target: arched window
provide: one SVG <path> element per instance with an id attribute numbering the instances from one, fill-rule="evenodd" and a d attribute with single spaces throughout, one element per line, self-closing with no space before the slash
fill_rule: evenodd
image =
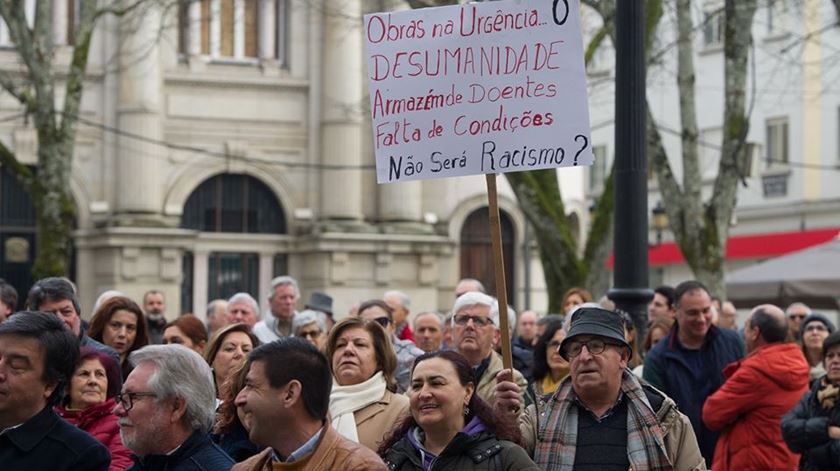
<path id="1" fill-rule="evenodd" d="M 258 233 L 266 234 L 281 234 L 287 232 L 283 209 L 270 189 L 257 179 L 247 175 L 235 174 L 222 174 L 211 178 L 202 183 L 190 196 L 185 205 L 180 227 L 208 232 Z"/>
<path id="2" fill-rule="evenodd" d="M 283 208 L 271 190 L 255 177 L 239 174 L 221 174 L 206 180 L 193 191 L 185 204 L 180 227 L 206 232 L 225 233 L 284 234 L 287 229 Z M 227 298 L 238 292 L 247 292 L 256 296 L 259 291 L 259 254 L 253 251 L 247 251 L 248 242 L 242 242 L 242 251 L 211 251 L 206 256 L 207 292 L 208 299 Z M 194 286 L 194 277 L 199 275 L 192 270 L 196 255 L 187 252 L 183 258 L 182 309 L 186 312 L 192 311 Z M 278 257 L 285 261 L 285 254 L 276 254 L 274 263 Z"/>
<path id="3" fill-rule="evenodd" d="M 460 245 L 460 278 L 474 278 L 480 280 L 487 290 L 488 294 L 495 295 L 496 291 L 494 261 L 489 222 L 489 209 L 485 207 L 474 211 L 467 217 L 461 230 Z M 514 304 L 514 229 L 511 219 L 504 211 L 500 211 L 500 221 L 504 259 L 508 304 Z"/>

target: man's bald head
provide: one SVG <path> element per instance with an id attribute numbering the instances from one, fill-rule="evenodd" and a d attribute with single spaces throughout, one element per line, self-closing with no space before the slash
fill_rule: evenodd
<path id="1" fill-rule="evenodd" d="M 780 343 L 786 341 L 788 334 L 788 326 L 784 311 L 775 305 L 767 304 L 757 306 L 753 309 L 748 320 L 747 327 L 752 334 L 748 336 L 745 329 L 745 338 L 747 341 L 747 348 L 751 351 L 765 344 Z"/>

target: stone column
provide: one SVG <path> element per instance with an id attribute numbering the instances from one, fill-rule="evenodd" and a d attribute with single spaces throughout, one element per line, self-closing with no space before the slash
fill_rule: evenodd
<path id="1" fill-rule="evenodd" d="M 188 48 L 187 52 L 190 57 L 201 55 L 201 29 L 202 25 L 201 10 L 201 2 L 197 1 L 189 3 L 188 10 Z"/>
<path id="2" fill-rule="evenodd" d="M 160 12 L 157 7 L 151 6 L 141 18 L 131 16 L 120 21 L 120 44 L 117 119 L 120 130 L 149 139 L 149 142 L 128 136 L 119 136 L 117 145 L 116 211 L 121 218 L 157 216 L 162 212 L 163 182 L 167 167 L 166 162 L 167 150 L 154 142 L 163 140 L 162 116 L 163 110 L 163 77 L 160 56 L 158 29 L 160 22 Z"/>
<path id="3" fill-rule="evenodd" d="M 204 251 L 193 251 L 193 311 L 202 321 L 206 321 L 206 306 L 211 300 L 208 299 L 208 252 Z"/>
<path id="4" fill-rule="evenodd" d="M 56 46 L 67 44 L 68 34 L 68 2 L 65 0 L 57 0 L 53 2 L 53 22 L 52 26 L 54 42 Z"/>
<path id="5" fill-rule="evenodd" d="M 380 219 L 387 223 L 419 223 L 422 217 L 422 181 L 411 181 L 405 182 L 378 185 L 379 207 Z"/>
<path id="6" fill-rule="evenodd" d="M 324 23 L 323 62 L 323 94 L 320 98 L 322 105 L 322 130 L 320 164 L 342 166 L 347 168 L 333 169 L 322 169 L 321 174 L 321 220 L 356 222 L 362 219 L 361 198 L 361 171 L 358 167 L 362 164 L 361 148 L 362 96 L 363 45 L 360 25 L 348 18 L 361 18 L 361 0 L 346 0 L 342 5 L 342 15 L 321 12 Z"/>
<path id="7" fill-rule="evenodd" d="M 259 36 L 258 39 L 258 53 L 259 59 L 264 62 L 275 59 L 275 47 L 276 23 L 275 0 L 260 0 L 259 8 L 258 29 Z"/>
<path id="8" fill-rule="evenodd" d="M 259 254 L 259 260 L 258 271 L 259 275 L 258 286 L 258 292 L 253 294 L 257 300 L 261 308 L 261 312 L 268 312 L 269 308 L 267 297 L 265 295 L 268 291 L 272 279 L 274 274 L 274 253 L 264 252 Z"/>

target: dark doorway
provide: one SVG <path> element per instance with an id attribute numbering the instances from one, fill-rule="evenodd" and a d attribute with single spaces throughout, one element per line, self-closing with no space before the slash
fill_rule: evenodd
<path id="1" fill-rule="evenodd" d="M 32 268 L 35 259 L 36 237 L 36 224 L 35 209 L 28 193 L 23 186 L 13 174 L 4 167 L 0 169 L 0 276 L 14 287 L 18 292 L 19 302 L 17 308 L 22 309 L 27 294 L 33 283 Z"/>
<path id="2" fill-rule="evenodd" d="M 460 240 L 460 278 L 476 278 L 483 283 L 488 293 L 495 296 L 496 287 L 489 220 L 489 209 L 485 207 L 473 211 L 467 218 L 462 228 Z M 513 224 L 510 218 L 504 211 L 500 211 L 500 221 L 508 303 L 514 306 L 514 249 L 515 249 Z"/>

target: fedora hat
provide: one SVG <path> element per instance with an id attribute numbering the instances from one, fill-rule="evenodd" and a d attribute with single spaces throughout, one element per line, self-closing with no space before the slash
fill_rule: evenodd
<path id="1" fill-rule="evenodd" d="M 309 301 L 306 303 L 305 308 L 323 312 L 331 316 L 333 315 L 332 309 L 333 301 L 333 297 L 321 292 L 313 292 L 310 297 Z"/>

